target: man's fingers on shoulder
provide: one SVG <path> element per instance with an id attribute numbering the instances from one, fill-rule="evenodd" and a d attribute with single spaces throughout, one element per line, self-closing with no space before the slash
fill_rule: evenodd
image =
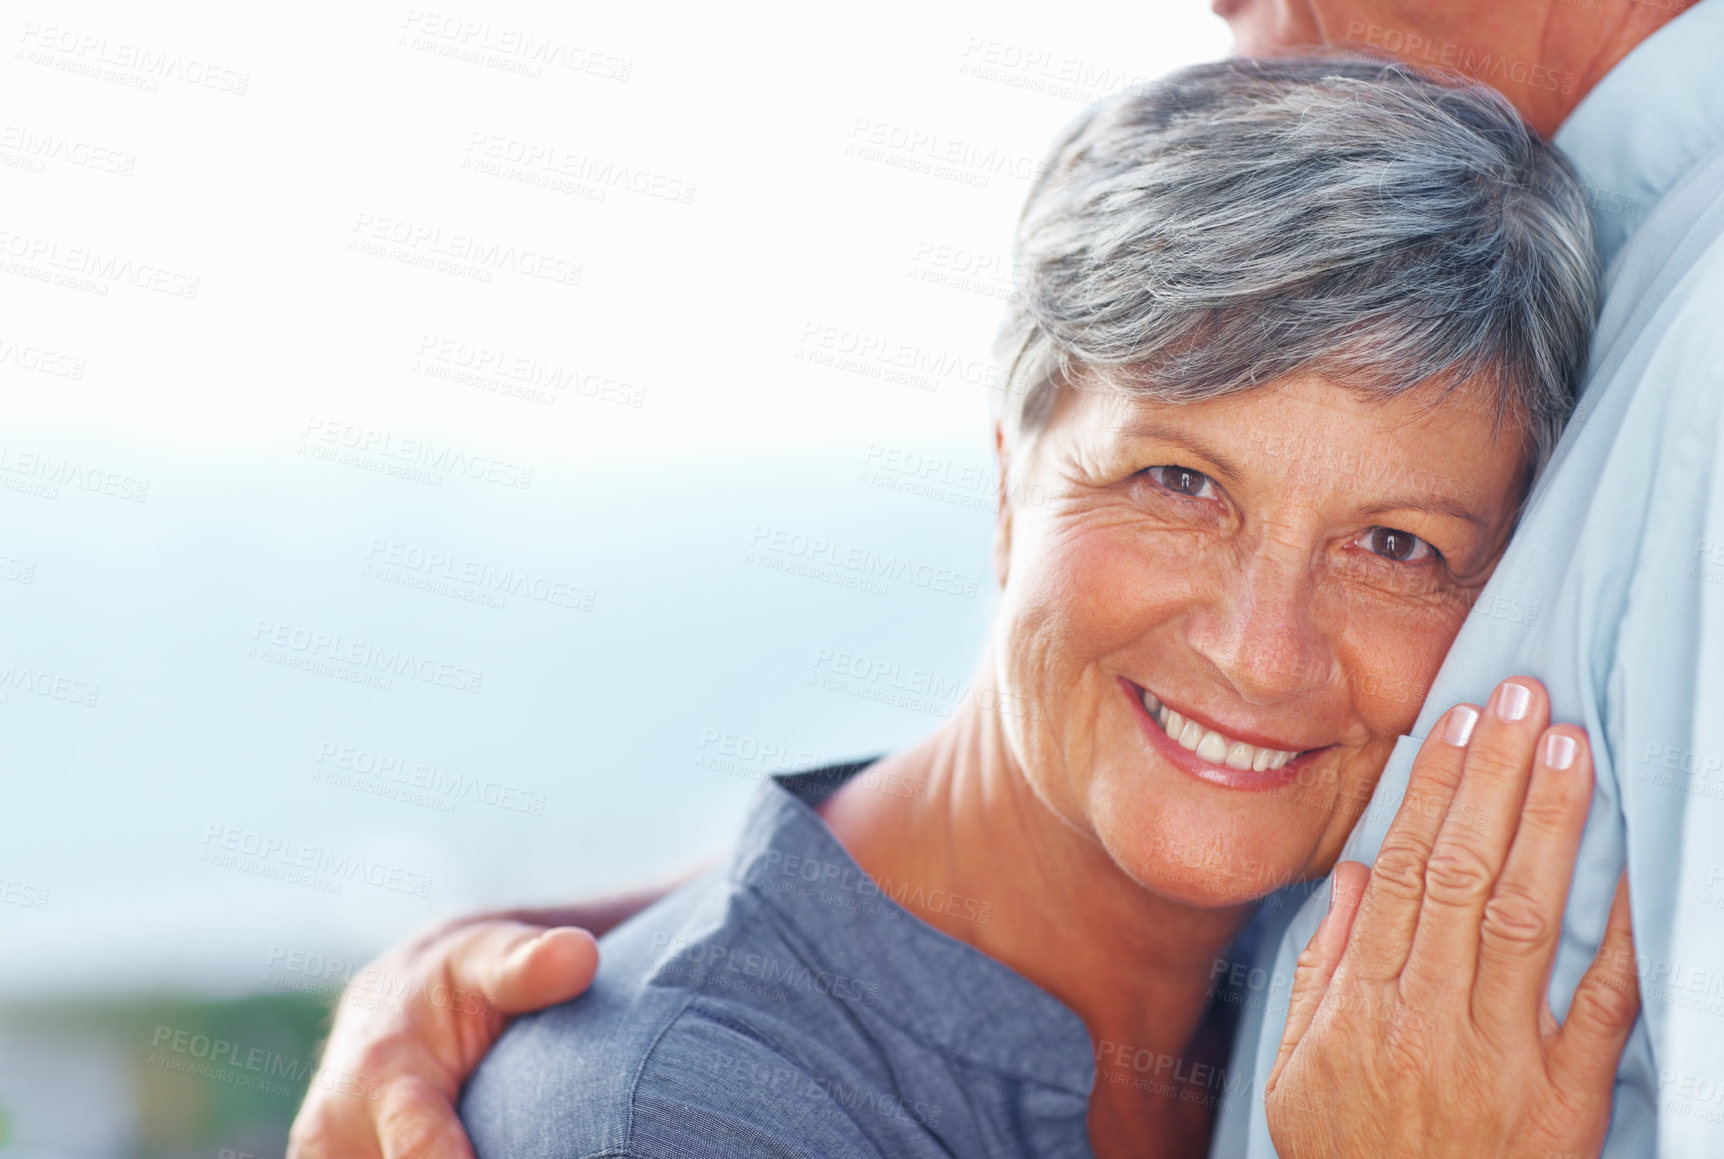
<path id="1" fill-rule="evenodd" d="M 590 986 L 599 964 L 599 949 L 596 941 L 588 931 L 575 927 L 556 927 L 543 931 L 535 940 L 516 950 L 518 962 L 515 980 L 515 992 L 498 1003 L 504 1010 L 525 1011 L 565 1001 L 583 992 Z"/>
<path id="2" fill-rule="evenodd" d="M 436 1085 L 410 1076 L 404 1076 L 388 1083 L 382 1090 L 377 1111 L 377 1139 L 383 1159 L 474 1159 L 470 1143 L 452 1104 Z"/>
<path id="3" fill-rule="evenodd" d="M 291 1125 L 284 1159 L 381 1159 L 382 1153 L 378 1148 L 374 1135 L 374 1126 L 369 1119 L 356 1123 L 342 1123 L 324 1107 L 314 1107 L 310 1099 Z"/>
<path id="4" fill-rule="evenodd" d="M 505 1015 L 535 1010 L 566 1000 L 587 989 L 599 962 L 596 942 L 587 931 L 572 927 L 545 928 L 515 921 L 499 920 L 478 924 L 466 930 L 450 949 L 448 968 L 454 987 L 477 994 Z"/>

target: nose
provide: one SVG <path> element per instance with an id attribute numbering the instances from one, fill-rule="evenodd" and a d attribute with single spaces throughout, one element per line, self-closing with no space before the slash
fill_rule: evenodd
<path id="1" fill-rule="evenodd" d="M 1334 659 L 1327 630 L 1322 622 L 1316 570 L 1312 551 L 1291 541 L 1268 538 L 1240 551 L 1212 580 L 1206 596 L 1187 615 L 1187 641 L 1193 649 L 1207 659 L 1245 702 L 1256 704 L 1279 703 L 1323 687 L 1332 674 Z"/>

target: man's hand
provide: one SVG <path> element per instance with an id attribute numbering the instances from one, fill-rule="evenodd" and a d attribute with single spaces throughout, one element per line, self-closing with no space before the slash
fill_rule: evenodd
<path id="1" fill-rule="evenodd" d="M 508 919 L 478 919 L 443 926 L 378 959 L 352 980 L 343 992 L 323 1059 L 290 1132 L 287 1159 L 471 1159 L 473 1153 L 453 1105 L 464 1081 L 500 1035 L 510 1016 L 554 1005 L 586 991 L 598 966 L 598 948 L 588 930 L 566 926 L 551 928 Z"/>
<path id="2" fill-rule="evenodd" d="M 1457 705 L 1431 733 L 1414 765 L 1406 797 L 1372 869 L 1350 862 L 1336 866 L 1332 909 L 1299 959 L 1287 1028 L 1266 1092 L 1269 1133 L 1283 1157 L 1596 1156 L 1608 1127 L 1616 1067 L 1639 1008 L 1626 881 L 1620 883 L 1598 955 L 1577 987 L 1565 1022 L 1558 1024 L 1545 998 L 1591 791 L 1592 769 L 1585 733 L 1571 726 L 1548 727 L 1549 703 L 1539 682 L 1518 677 L 1499 686 L 1487 711 Z"/>

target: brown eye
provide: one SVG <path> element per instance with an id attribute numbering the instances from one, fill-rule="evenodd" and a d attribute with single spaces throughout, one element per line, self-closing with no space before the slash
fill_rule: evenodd
<path id="1" fill-rule="evenodd" d="M 1210 498 L 1213 493 L 1213 483 L 1207 475 L 1181 466 L 1166 465 L 1148 468 L 1146 473 L 1162 487 L 1176 494 L 1196 498 Z"/>
<path id="2" fill-rule="evenodd" d="M 1367 530 L 1363 537 L 1365 546 L 1376 555 L 1395 562 L 1411 562 L 1436 555 L 1435 550 L 1426 542 L 1406 532 L 1384 527 L 1374 527 Z"/>

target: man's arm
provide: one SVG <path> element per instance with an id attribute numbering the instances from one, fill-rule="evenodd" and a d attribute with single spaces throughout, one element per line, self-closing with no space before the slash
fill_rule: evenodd
<path id="1" fill-rule="evenodd" d="M 510 1017 L 566 1001 L 586 991 L 599 965 L 596 938 L 649 905 L 694 874 L 665 885 L 566 907 L 502 911 L 447 921 L 386 953 L 357 974 L 341 994 L 324 1052 L 290 1132 L 287 1159 L 377 1159 L 406 1155 L 419 1159 L 471 1159 L 472 1150 L 453 1107 L 462 1085 L 507 1025 Z"/>

